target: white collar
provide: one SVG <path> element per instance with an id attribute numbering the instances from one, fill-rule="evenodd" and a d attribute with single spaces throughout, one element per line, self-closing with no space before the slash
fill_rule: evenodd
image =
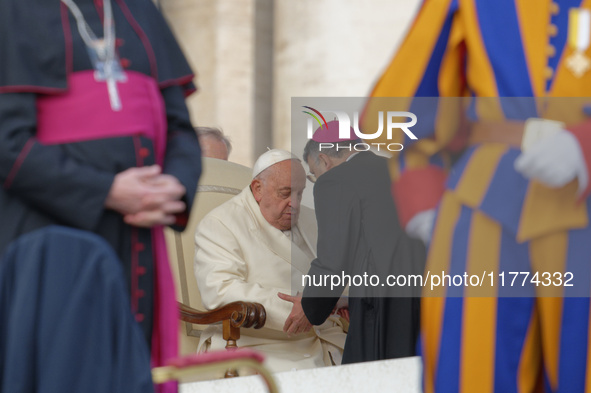
<path id="1" fill-rule="evenodd" d="M 346 159 L 346 162 L 350 161 L 353 157 L 359 154 L 359 152 L 356 152 L 352 154 Z"/>

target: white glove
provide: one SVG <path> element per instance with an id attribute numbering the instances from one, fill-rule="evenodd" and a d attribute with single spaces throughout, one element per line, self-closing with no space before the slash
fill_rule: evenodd
<path id="1" fill-rule="evenodd" d="M 550 187 L 561 187 L 578 177 L 579 193 L 587 188 L 588 180 L 588 175 L 584 158 L 581 148 L 575 136 L 569 132 L 564 130 L 560 130 L 552 135 L 537 141 L 527 150 L 523 152 L 515 161 L 514 165 L 515 169 L 527 178 L 531 180 L 535 179 Z"/>
<path id="2" fill-rule="evenodd" d="M 407 224 L 405 229 L 407 233 L 410 237 L 416 238 L 422 240 L 427 246 L 430 242 L 434 223 L 435 215 L 435 209 L 430 209 L 416 214 Z"/>

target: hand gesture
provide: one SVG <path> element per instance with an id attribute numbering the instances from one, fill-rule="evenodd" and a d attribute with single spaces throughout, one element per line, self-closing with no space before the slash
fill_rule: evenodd
<path id="1" fill-rule="evenodd" d="M 279 298 L 286 301 L 293 303 L 292 311 L 286 320 L 284 326 L 283 331 L 287 333 L 289 338 L 293 334 L 295 335 L 308 332 L 312 328 L 312 324 L 308 320 L 304 313 L 301 303 L 301 295 L 296 296 L 292 296 L 282 293 L 278 293 Z"/>
<path id="2" fill-rule="evenodd" d="M 131 225 L 145 227 L 151 227 L 157 225 L 169 225 L 175 222 L 175 215 L 185 210 L 185 203 L 180 200 L 186 191 L 184 187 L 175 177 L 161 173 L 161 168 L 157 165 L 146 167 L 134 167 L 121 172 L 116 175 L 105 203 L 105 207 L 116 211 L 124 215 L 125 222 Z"/>

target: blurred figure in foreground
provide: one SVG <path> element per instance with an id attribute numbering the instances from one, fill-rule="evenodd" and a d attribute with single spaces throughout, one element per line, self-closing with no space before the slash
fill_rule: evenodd
<path id="1" fill-rule="evenodd" d="M 6 0 L 0 4 L 0 206 L 0 253 L 13 240 L 22 234 L 52 224 L 64 225 L 97 233 L 108 242 L 122 261 L 131 301 L 131 311 L 143 330 L 146 341 L 152 348 L 152 365 L 160 365 L 177 354 L 178 315 L 173 285 L 161 226 L 170 225 L 177 229 L 184 229 L 200 173 L 200 150 L 185 103 L 185 97 L 195 90 L 192 84 L 193 74 L 161 14 L 150 0 L 68 0 L 56 1 L 34 0 Z M 174 391 L 174 385 L 162 385 L 159 390 Z"/>
<path id="2" fill-rule="evenodd" d="M 591 147 L 591 124 L 585 112 L 591 90 L 590 5 L 587 1 L 482 1 L 428 0 L 423 2 L 417 17 L 393 61 L 378 82 L 365 109 L 363 127 L 366 133 L 377 129 L 378 111 L 387 111 L 390 100 L 381 97 L 411 97 L 405 109 L 417 114 L 416 139 L 396 139 L 406 146 L 391 162 L 393 190 L 405 230 L 430 244 L 427 272 L 491 277 L 483 287 L 448 284 L 423 292 L 421 336 L 425 392 L 590 392 L 589 294 L 591 245 L 589 228 Z M 524 272 L 517 285 L 506 279 L 514 272 Z M 423 97 L 439 97 L 432 111 Z M 394 132 L 393 139 L 406 134 Z"/>
<path id="3" fill-rule="evenodd" d="M 67 392 L 124 393 L 154 393 L 150 369 L 150 354 L 140 327 L 130 312 L 130 304 L 120 260 L 106 241 L 92 232 L 60 226 L 48 226 L 22 236 L 10 245 L 0 259 L 0 320 L 0 361 L 2 368 L 0 375 L 0 391 L 42 393 Z"/>

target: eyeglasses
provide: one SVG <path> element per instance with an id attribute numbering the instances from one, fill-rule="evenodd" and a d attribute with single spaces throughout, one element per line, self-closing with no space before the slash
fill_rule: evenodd
<path id="1" fill-rule="evenodd" d="M 306 177 L 311 183 L 315 183 L 317 180 L 316 176 L 310 173 L 309 172 L 306 176 Z"/>

